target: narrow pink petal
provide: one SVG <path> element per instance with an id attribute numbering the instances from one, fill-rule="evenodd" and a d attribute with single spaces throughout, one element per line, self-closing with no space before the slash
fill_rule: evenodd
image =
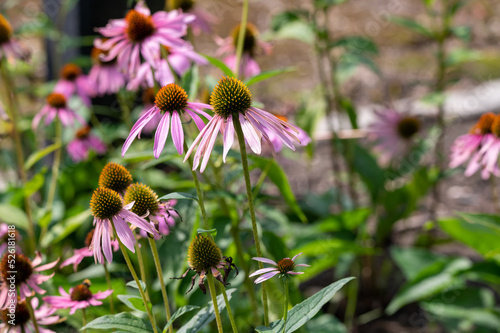
<path id="1" fill-rule="evenodd" d="M 310 265 L 304 264 L 297 264 L 294 266 L 299 267 L 310 267 Z"/>
<path id="2" fill-rule="evenodd" d="M 231 114 L 227 119 L 226 128 L 225 126 L 224 135 L 224 139 L 223 160 L 224 164 L 226 162 L 226 158 L 229 151 L 233 144 L 234 140 L 234 135 L 235 135 L 234 131 L 234 127 L 232 118 Z"/>
<path id="3" fill-rule="evenodd" d="M 179 115 L 177 111 L 172 112 L 172 138 L 175 146 L 179 154 L 182 155 L 183 153 L 184 134 L 183 132 L 182 123 L 180 119 Z"/>
<path id="4" fill-rule="evenodd" d="M 133 126 L 130 133 L 125 142 L 122 149 L 122 156 L 124 156 L 126 152 L 129 148 L 133 141 L 142 130 L 145 125 L 152 119 L 159 110 L 154 105 L 150 110 L 144 113 Z"/>
<path id="5" fill-rule="evenodd" d="M 111 248 L 111 238 L 110 223 L 106 223 L 103 227 L 102 232 L 102 248 L 107 261 L 111 263 L 113 258 L 113 254 Z"/>
<path id="6" fill-rule="evenodd" d="M 154 157 L 158 159 L 165 145 L 169 130 L 170 120 L 170 113 L 166 112 L 161 119 L 155 135 L 154 150 Z"/>
<path id="7" fill-rule="evenodd" d="M 240 113 L 239 118 L 243 133 L 250 147 L 255 154 L 261 154 L 261 139 L 259 135 L 256 131 L 253 125 Z"/>
<path id="8" fill-rule="evenodd" d="M 294 275 L 299 275 L 304 274 L 304 272 L 300 272 L 288 271 L 287 274 Z"/>
<path id="9" fill-rule="evenodd" d="M 278 269 L 275 267 L 270 267 L 266 268 L 260 269 L 249 275 L 249 277 L 251 277 L 265 273 L 273 271 L 275 271 Z"/>
<path id="10" fill-rule="evenodd" d="M 222 121 L 218 121 L 220 122 L 217 122 L 213 131 L 211 134 L 210 140 L 207 143 L 207 145 L 205 149 L 205 154 L 200 168 L 200 172 L 203 172 L 205 169 L 209 159 L 217 137 L 219 131 L 222 123 Z"/>
<path id="11" fill-rule="evenodd" d="M 59 257 L 57 260 L 51 263 L 36 267 L 35 269 L 34 267 L 34 271 L 40 272 L 45 270 L 50 269 L 56 266 L 59 261 Z"/>
<path id="12" fill-rule="evenodd" d="M 302 252 L 296 255 L 292 258 L 292 261 L 296 261 L 295 260 L 298 256 L 302 255 Z"/>
<path id="13" fill-rule="evenodd" d="M 270 259 L 265 258 L 261 257 L 253 257 L 252 260 L 255 260 L 260 262 L 272 264 L 272 265 L 277 266 L 277 263 Z"/>
<path id="14" fill-rule="evenodd" d="M 213 124 L 215 122 L 216 122 L 219 116 L 216 116 L 210 120 L 207 124 L 201 131 L 196 138 L 189 148 L 187 152 L 183 161 L 185 164 L 185 162 L 191 154 L 192 152 L 196 147 L 196 146 L 204 136 L 204 135 Z"/>
<path id="15" fill-rule="evenodd" d="M 279 271 L 274 271 L 265 274 L 256 279 L 254 282 L 256 284 L 260 283 L 273 277 L 279 273 Z"/>
<path id="16" fill-rule="evenodd" d="M 113 222 L 116 230 L 117 236 L 121 241 L 131 252 L 135 253 L 134 245 L 136 241 L 134 236 L 128 225 L 121 217 L 116 216 L 114 217 L 113 218 Z"/>

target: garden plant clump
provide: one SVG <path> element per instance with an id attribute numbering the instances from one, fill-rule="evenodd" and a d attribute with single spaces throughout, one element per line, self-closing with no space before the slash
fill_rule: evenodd
<path id="1" fill-rule="evenodd" d="M 44 11 L 33 11 L 42 1 L 0 3 L 0 333 L 100 332 L 161 333 L 229 332 L 324 333 L 371 332 L 500 332 L 500 200 L 498 189 L 500 142 L 500 104 L 493 98 L 500 73 L 499 28 L 500 6 L 493 0 L 417 0 L 410 3 L 345 0 L 284 1 L 218 0 L 117 1 L 113 6 L 82 1 L 62 1 Z"/>

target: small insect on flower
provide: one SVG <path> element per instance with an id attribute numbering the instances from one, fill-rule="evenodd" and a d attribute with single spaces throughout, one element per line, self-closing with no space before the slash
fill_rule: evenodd
<path id="1" fill-rule="evenodd" d="M 121 195 L 123 195 L 128 186 L 132 184 L 133 177 L 128 170 L 123 166 L 119 164 L 112 162 L 108 162 L 102 170 L 99 179 L 98 183 L 99 187 L 106 188 L 110 189 L 117 192 Z"/>
<path id="2" fill-rule="evenodd" d="M 67 97 L 63 94 L 56 91 L 52 93 L 47 96 L 46 103 L 42 109 L 37 113 L 33 119 L 32 124 L 33 131 L 37 128 L 42 118 L 46 116 L 45 123 L 46 126 L 52 122 L 56 116 L 61 122 L 65 126 L 72 126 L 75 122 L 76 119 L 81 125 L 85 125 L 85 120 L 79 115 L 74 111 L 70 109 L 67 105 Z"/>
<path id="3" fill-rule="evenodd" d="M 193 289 L 197 275 L 199 279 L 198 285 L 204 294 L 206 294 L 206 289 L 204 283 L 204 279 L 207 274 L 211 274 L 220 282 L 224 285 L 228 285 L 227 280 L 229 274 L 233 267 L 236 271 L 236 275 L 238 275 L 238 270 L 232 262 L 232 258 L 222 256 L 222 252 L 212 238 L 198 234 L 191 243 L 188 252 L 188 259 L 189 269 L 179 278 L 173 278 L 176 279 L 181 279 L 185 278 L 190 270 L 192 270 L 196 273 L 192 279 L 190 289 L 185 293 L 189 293 Z M 223 274 L 219 271 L 221 268 L 224 272 Z"/>
<path id="4" fill-rule="evenodd" d="M 108 188 L 100 187 L 94 191 L 90 204 L 91 210 L 94 217 L 94 222 L 95 230 L 90 248 L 94 253 L 95 262 L 104 263 L 104 257 L 111 264 L 113 256 L 111 248 L 112 244 L 112 237 L 116 236 L 129 250 L 135 253 L 134 243 L 136 243 L 136 239 L 127 222 L 140 229 L 144 230 L 155 237 L 158 237 L 158 233 L 149 222 L 129 210 L 134 206 L 134 202 L 124 206 L 121 196 L 116 192 Z M 117 230 L 114 236 L 113 229 Z"/>
<path id="5" fill-rule="evenodd" d="M 11 59 L 19 59 L 24 61 L 28 61 L 30 57 L 30 52 L 24 47 L 14 38 L 13 33 L 13 29 L 9 21 L 0 13 L 0 61 L 4 58 Z"/>
<path id="6" fill-rule="evenodd" d="M 48 296 L 43 298 L 44 301 L 57 309 L 63 309 L 70 308 L 70 315 L 72 315 L 79 309 L 83 309 L 92 306 L 98 306 L 103 304 L 100 300 L 104 299 L 113 293 L 113 290 L 100 291 L 94 294 L 90 290 L 91 283 L 87 278 L 82 283 L 73 288 L 70 288 L 68 293 L 61 287 L 58 289 L 61 296 Z"/>
<path id="7" fill-rule="evenodd" d="M 295 150 L 293 142 L 300 144 L 300 140 L 297 137 L 299 133 L 298 129 L 268 112 L 252 106 L 252 95 L 247 86 L 237 79 L 230 77 L 223 77 L 214 89 L 210 98 L 210 103 L 216 115 L 209 122 L 196 138 L 186 154 L 184 160 L 185 162 L 199 143 L 198 149 L 194 156 L 193 171 L 201 164 L 200 171 L 204 171 L 213 148 L 219 131 L 223 132 L 224 143 L 223 160 L 225 163 L 227 154 L 234 141 L 235 131 L 235 119 L 237 119 L 242 129 L 245 140 L 255 154 L 261 154 L 261 140 L 264 139 L 272 148 L 273 146 L 268 134 L 270 132 L 274 133 L 283 143 L 291 149 Z"/>
<path id="8" fill-rule="evenodd" d="M 1 321 L 0 326 L 0 332 L 19 333 L 33 333 L 37 332 L 31 318 L 28 307 L 26 306 L 26 302 L 18 300 L 13 314 L 11 309 L 5 309 L 0 311 L 0 317 Z M 38 298 L 31 298 L 31 306 L 33 310 L 37 325 L 40 333 L 56 333 L 53 331 L 39 326 L 51 325 L 59 323 L 63 321 L 59 316 L 53 314 L 58 310 L 46 304 L 43 304 L 38 308 L 39 302 Z M 12 318 L 16 318 L 13 321 Z"/>
<path id="9" fill-rule="evenodd" d="M 26 256 L 18 252 L 14 256 L 6 252 L 3 256 L 0 262 L 0 309 L 6 308 L 12 298 L 9 292 L 10 285 L 13 280 L 18 294 L 17 296 L 22 303 L 27 297 L 32 297 L 35 293 L 44 294 L 46 291 L 40 288 L 39 285 L 53 277 L 54 273 L 47 275 L 36 274 L 38 273 L 55 267 L 59 260 L 58 259 L 51 263 L 43 265 L 39 265 L 42 263 L 42 255 L 36 251 L 36 255 L 33 261 L 32 261 Z"/>
<path id="10" fill-rule="evenodd" d="M 155 159 L 159 157 L 165 145 L 169 132 L 171 126 L 172 138 L 175 146 L 179 154 L 183 154 L 184 138 L 184 134 L 180 116 L 186 113 L 190 116 L 198 127 L 200 131 L 204 128 L 205 124 L 199 116 L 200 115 L 208 119 L 212 118 L 202 110 L 202 108 L 211 109 L 210 105 L 199 103 L 188 102 L 188 96 L 184 89 L 173 83 L 165 86 L 156 94 L 155 101 L 155 105 L 147 112 L 142 115 L 131 129 L 130 133 L 123 146 L 122 153 L 123 157 L 136 137 L 139 136 L 146 124 L 155 118 L 157 114 L 162 114 L 155 136 L 154 147 L 154 153 Z"/>
<path id="11" fill-rule="evenodd" d="M 77 65 L 72 63 L 67 63 L 61 70 L 60 74 L 60 78 L 55 87 L 54 90 L 63 94 L 68 100 L 72 95 L 76 93 L 87 107 L 91 107 L 91 96 L 95 95 L 94 89 L 90 86 L 88 80 L 87 76 L 83 73 L 81 68 Z"/>
<path id="12" fill-rule="evenodd" d="M 302 272 L 297 272 L 293 270 L 297 267 L 310 267 L 309 265 L 303 264 L 295 264 L 295 259 L 303 253 L 299 253 L 292 258 L 293 259 L 287 258 L 282 259 L 277 263 L 270 259 L 260 257 L 256 257 L 252 258 L 252 259 L 257 261 L 274 265 L 276 267 L 266 268 L 260 269 L 248 276 L 251 277 L 262 274 L 262 275 L 253 282 L 257 284 L 267 280 L 279 274 L 280 278 L 283 277 L 287 277 L 291 275 L 299 275 L 304 273 Z"/>

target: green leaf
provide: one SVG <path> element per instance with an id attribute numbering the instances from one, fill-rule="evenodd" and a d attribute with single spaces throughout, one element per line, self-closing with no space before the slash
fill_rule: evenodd
<path id="1" fill-rule="evenodd" d="M 255 327 L 256 332 L 262 333 L 271 332 L 275 333 L 276 332 L 272 329 L 266 326 L 260 326 L 256 328 Z"/>
<path id="2" fill-rule="evenodd" d="M 291 333 L 296 331 L 317 314 L 326 303 L 330 302 L 331 298 L 346 284 L 350 281 L 354 279 L 354 277 L 349 277 L 335 282 L 324 288 L 309 298 L 298 304 L 288 311 L 288 319 L 286 323 L 286 333 Z M 282 332 L 284 327 L 284 323 L 282 319 L 274 322 L 269 326 L 276 332 Z"/>
<path id="3" fill-rule="evenodd" d="M 298 40 L 307 44 L 312 45 L 315 38 L 315 34 L 312 28 L 306 23 L 302 21 L 297 20 L 284 25 L 278 30 L 274 33 L 274 39 L 293 39 Z"/>
<path id="4" fill-rule="evenodd" d="M 342 47 L 351 53 L 369 53 L 374 55 L 378 54 L 378 49 L 376 44 L 369 38 L 364 37 L 360 36 L 349 36 L 338 39 L 329 45 L 330 48 Z"/>
<path id="5" fill-rule="evenodd" d="M 125 332 L 142 333 L 152 333 L 153 329 L 150 323 L 146 321 L 136 317 L 129 313 L 122 313 L 114 315 L 106 315 L 98 318 L 87 324 L 82 330 L 89 329 L 106 330 L 119 329 Z"/>
<path id="6" fill-rule="evenodd" d="M 0 221 L 5 224 L 14 225 L 20 229 L 27 230 L 28 226 L 28 219 L 26 213 L 18 207 L 5 203 L 0 203 Z"/>
<path id="7" fill-rule="evenodd" d="M 249 159 L 251 159 L 253 163 L 253 166 L 257 167 L 262 170 L 268 170 L 268 176 L 271 181 L 275 184 L 281 193 L 285 201 L 292 210 L 299 218 L 303 223 L 307 222 L 307 218 L 302 211 L 296 200 L 295 196 L 292 191 L 291 187 L 286 174 L 279 164 L 274 160 L 256 156 L 254 155 L 249 155 Z"/>
<path id="8" fill-rule="evenodd" d="M 411 19 L 400 17 L 392 16 L 388 19 L 392 22 L 400 26 L 407 28 L 420 34 L 430 38 L 434 38 L 432 32 L 422 25 L 415 21 Z"/>
<path id="9" fill-rule="evenodd" d="M 460 39 L 464 42 L 467 43 L 471 41 L 472 31 L 471 27 L 469 26 L 456 26 L 451 28 L 451 33 L 455 36 Z"/>
<path id="10" fill-rule="evenodd" d="M 217 235 L 217 231 L 214 227 L 214 229 L 207 230 L 199 228 L 198 227 L 197 232 L 198 234 L 207 233 L 208 233 L 214 237 Z"/>
<path id="11" fill-rule="evenodd" d="M 144 303 L 141 297 L 133 295 L 117 295 L 117 298 L 128 307 L 132 310 L 137 310 L 142 312 L 146 312 L 146 307 L 145 309 Z M 148 302 L 148 306 L 151 310 L 152 306 L 151 303 Z"/>
<path id="12" fill-rule="evenodd" d="M 137 289 L 138 289 L 138 287 L 135 281 L 131 281 L 127 283 L 126 286 L 131 287 Z M 146 290 L 146 285 L 143 281 L 139 280 L 141 286 L 143 290 Z"/>
<path id="13" fill-rule="evenodd" d="M 55 143 L 49 146 L 48 146 L 41 150 L 39 150 L 31 154 L 28 158 L 25 164 L 25 170 L 29 170 L 34 164 L 44 157 L 62 146 L 61 145 L 60 143 Z"/>
<path id="14" fill-rule="evenodd" d="M 304 10 L 290 10 L 292 11 L 288 11 L 282 12 L 272 17 L 271 26 L 272 31 L 278 31 L 285 26 L 291 23 L 296 21 L 300 21 L 307 18 L 309 14 L 308 11 Z"/>
<path id="15" fill-rule="evenodd" d="M 199 75 L 199 70 L 198 66 L 192 66 L 189 70 L 189 71 L 184 74 L 182 78 L 182 83 L 181 85 L 183 89 L 187 92 L 188 96 L 197 96 L 198 92 L 198 88 L 200 80 Z"/>
<path id="16" fill-rule="evenodd" d="M 328 8 L 328 7 L 341 4 L 349 0 L 314 0 L 314 6 L 317 8 Z"/>
<path id="17" fill-rule="evenodd" d="M 191 200 L 198 201 L 198 197 L 194 195 L 188 193 L 180 192 L 173 192 L 158 199 L 161 200 L 182 199 L 187 199 Z"/>
<path id="18" fill-rule="evenodd" d="M 439 261 L 442 262 L 447 259 L 443 257 L 425 249 L 412 247 L 408 248 L 402 248 L 394 246 L 390 249 L 391 256 L 394 260 L 401 271 L 407 280 L 412 280 L 416 278 L 423 270 Z"/>
<path id="19" fill-rule="evenodd" d="M 279 69 L 268 71 L 263 72 L 245 80 L 244 83 L 248 86 L 250 86 L 254 84 L 268 79 L 277 76 L 281 74 L 286 73 L 292 72 L 296 70 L 296 68 L 292 67 L 286 67 L 288 68 Z"/>
<path id="20" fill-rule="evenodd" d="M 482 56 L 481 52 L 475 50 L 463 48 L 454 48 L 448 55 L 445 61 L 447 66 L 454 66 L 459 65 L 470 62 L 474 62 L 480 60 Z"/>
<path id="21" fill-rule="evenodd" d="M 348 333 L 346 326 L 334 316 L 330 314 L 324 314 L 313 319 L 308 322 L 306 328 L 306 332 L 323 333 Z"/>
<path id="22" fill-rule="evenodd" d="M 385 181 L 385 177 L 384 172 L 378 165 L 374 157 L 364 148 L 357 144 L 356 143 L 354 150 L 354 159 L 353 163 L 354 169 L 360 176 L 369 189 L 372 200 L 372 202 L 376 202 L 380 194 L 384 189 Z"/>
<path id="23" fill-rule="evenodd" d="M 163 333 L 166 333 L 168 329 L 173 323 L 175 320 L 184 314 L 200 308 L 199 306 L 191 305 L 187 305 L 180 308 L 172 315 L 170 319 L 166 325 L 163 330 Z"/>
<path id="24" fill-rule="evenodd" d="M 62 240 L 75 231 L 81 227 L 83 223 L 87 222 L 91 215 L 91 211 L 92 210 L 88 209 L 61 222 L 54 225 L 41 241 L 42 248 L 56 243 Z"/>
<path id="25" fill-rule="evenodd" d="M 231 77 L 235 77 L 235 76 L 232 70 L 220 60 L 216 58 L 208 56 L 209 55 L 203 55 L 210 63 L 221 70 L 226 76 Z"/>
<path id="26" fill-rule="evenodd" d="M 357 118 L 357 114 L 356 110 L 354 106 L 350 100 L 346 98 L 342 98 L 340 102 L 341 106 L 342 106 L 343 110 L 345 110 L 349 118 L 351 125 L 352 129 L 358 129 Z"/>
<path id="27" fill-rule="evenodd" d="M 210 300 L 207 306 L 203 308 L 194 316 L 183 326 L 176 332 L 181 333 L 195 333 L 200 331 L 203 327 L 211 322 L 215 319 L 215 314 L 213 304 Z M 222 294 L 217 297 L 217 303 L 220 313 L 225 309 L 225 304 L 224 299 Z M 228 299 L 229 300 L 231 299 L 232 295 L 237 289 L 233 288 L 226 291 Z"/>
<path id="28" fill-rule="evenodd" d="M 45 181 L 45 177 L 44 176 L 46 172 L 46 168 L 44 168 L 41 172 L 35 175 L 31 180 L 27 182 L 23 189 L 23 193 L 25 197 L 30 197 L 39 190 L 43 185 Z"/>

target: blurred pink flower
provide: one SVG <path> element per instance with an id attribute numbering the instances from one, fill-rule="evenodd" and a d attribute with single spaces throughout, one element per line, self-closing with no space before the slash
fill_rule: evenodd
<path id="1" fill-rule="evenodd" d="M 91 129 L 88 125 L 77 131 L 74 139 L 67 145 L 67 149 L 68 153 L 74 162 L 79 162 L 87 159 L 90 150 L 92 150 L 99 154 L 104 154 L 106 151 L 106 146 L 103 141 L 96 136 L 91 133 Z"/>
<path id="2" fill-rule="evenodd" d="M 66 97 L 62 93 L 54 92 L 47 97 L 47 102 L 41 110 L 37 113 L 33 119 L 32 124 L 32 129 L 35 130 L 38 126 L 42 118 L 46 116 L 45 123 L 46 126 L 50 124 L 54 119 L 57 115 L 58 118 L 64 126 L 72 126 L 76 119 L 81 125 L 85 125 L 85 120 L 79 115 L 68 107 Z"/>
<path id="3" fill-rule="evenodd" d="M 206 33 L 211 33 L 212 31 L 211 26 L 217 24 L 220 20 L 215 16 L 203 9 L 195 7 L 188 12 L 195 16 L 195 18 L 191 25 L 194 35 L 199 35 L 202 31 Z"/>
<path id="4" fill-rule="evenodd" d="M 83 74 L 81 69 L 79 66 L 72 63 L 67 63 L 62 69 L 60 74 L 60 78 L 55 87 L 54 91 L 62 94 L 68 99 L 74 94 L 76 93 L 87 107 L 91 107 L 91 98 L 95 93 L 93 88 L 89 84 L 87 76 Z"/>
<path id="5" fill-rule="evenodd" d="M 178 213 L 173 207 L 177 201 L 175 200 L 170 200 L 164 203 L 159 202 L 157 211 L 148 215 L 149 219 L 158 231 L 160 235 L 155 239 L 160 239 L 162 235 L 165 236 L 169 235 L 172 227 L 174 227 L 176 222 L 175 219 L 179 217 Z M 147 233 L 144 230 L 140 230 L 140 234 L 143 238 L 147 237 Z"/>
<path id="6" fill-rule="evenodd" d="M 16 306 L 14 311 L 15 321 L 15 325 L 10 325 L 8 321 L 0 323 L 0 332 L 19 333 L 36 333 L 35 327 L 31 319 L 30 313 L 24 301 L 21 302 L 16 302 Z M 31 304 L 38 327 L 40 333 L 57 333 L 53 331 L 40 326 L 57 324 L 62 321 L 60 317 L 56 315 L 53 316 L 57 309 L 43 303 L 38 309 L 39 302 L 38 298 L 31 298 Z M 9 318 L 10 310 L 6 309 L 1 311 L 1 318 Z"/>
<path id="7" fill-rule="evenodd" d="M 262 274 L 262 275 L 253 282 L 257 284 L 267 280 L 273 277 L 278 274 L 285 276 L 292 275 L 299 275 L 304 273 L 294 271 L 295 267 L 310 267 L 310 265 L 302 264 L 295 264 L 295 259 L 303 253 L 299 253 L 292 258 L 285 258 L 281 260 L 277 263 L 270 259 L 259 257 L 255 257 L 251 259 L 261 262 L 270 264 L 276 267 L 266 268 L 260 269 L 249 275 L 251 277 Z"/>
<path id="8" fill-rule="evenodd" d="M 142 96 L 143 106 L 144 106 L 140 114 L 139 118 L 142 118 L 149 110 L 155 106 L 155 96 L 156 96 L 154 88 L 145 88 Z M 148 123 L 144 126 L 142 131 L 147 134 L 151 133 L 157 128 L 160 121 L 162 117 L 162 113 L 156 113 Z"/>
<path id="9" fill-rule="evenodd" d="M 176 84 L 172 83 L 165 86 L 157 93 L 155 100 L 155 105 L 147 112 L 141 116 L 131 129 L 130 133 L 123 146 L 122 153 L 123 157 L 136 137 L 139 136 L 143 128 L 158 114 L 163 114 L 155 134 L 154 151 L 155 159 L 159 157 L 165 145 L 168 136 L 170 124 L 171 124 L 173 142 L 179 154 L 183 154 L 184 134 L 180 117 L 183 113 L 187 113 L 193 120 L 201 131 L 205 125 L 199 115 L 201 115 L 208 119 L 212 118 L 207 114 L 201 108 L 212 109 L 208 104 L 188 102 L 188 96 L 184 90 Z"/>
<path id="10" fill-rule="evenodd" d="M 156 69 L 159 58 L 161 45 L 165 45 L 171 47 L 182 47 L 187 43 L 181 38 L 186 35 L 187 29 L 187 24 L 194 20 L 194 16 L 185 14 L 180 11 L 172 11 L 168 12 L 162 11 L 156 12 L 152 16 L 150 10 L 146 6 L 143 1 L 139 1 L 134 9 L 130 10 L 124 19 L 116 19 L 112 20 L 104 27 L 96 30 L 109 39 L 105 41 L 99 40 L 96 42 L 95 46 L 103 50 L 108 51 L 108 54 L 102 57 L 102 60 L 107 61 L 117 58 L 119 67 L 130 73 L 136 73 L 141 63 L 141 55 L 149 65 Z"/>
<path id="11" fill-rule="evenodd" d="M 116 93 L 123 87 L 125 87 L 126 81 L 126 77 L 120 70 L 117 65 L 116 58 L 109 61 L 103 61 L 100 56 L 106 54 L 106 52 L 94 47 L 91 54 L 94 63 L 88 75 L 88 83 L 98 97 L 99 96 Z"/>
<path id="12" fill-rule="evenodd" d="M 24 61 L 29 60 L 30 56 L 30 52 L 17 41 L 13 36 L 13 31 L 12 27 L 5 17 L 0 13 L 0 61 L 4 57 L 8 59 L 20 59 Z"/>
<path id="13" fill-rule="evenodd" d="M 44 301 L 57 309 L 70 309 L 70 315 L 72 315 L 79 309 L 84 309 L 91 306 L 98 306 L 103 304 L 100 300 L 104 299 L 113 293 L 113 290 L 100 291 L 94 294 L 90 290 L 90 280 L 84 280 L 82 284 L 80 284 L 73 288 L 70 288 L 68 293 L 61 287 L 58 289 L 61 296 L 48 296 L 43 298 Z"/>
<path id="14" fill-rule="evenodd" d="M 16 251 L 20 253 L 21 252 L 21 248 L 19 246 L 20 241 L 21 243 L 22 238 L 21 234 L 15 229 L 10 229 L 8 224 L 4 223 L 3 222 L 0 226 L 0 255 L 1 255 L 6 251 L 9 244 L 9 242 L 14 242 L 15 244 Z"/>
<path id="15" fill-rule="evenodd" d="M 33 261 L 24 255 L 19 253 L 15 253 L 15 262 L 14 266 L 8 261 L 12 259 L 12 254 L 6 253 L 3 255 L 0 265 L 0 270 L 2 274 L 0 282 L 0 309 L 4 309 L 9 303 L 12 298 L 9 292 L 12 281 L 9 277 L 14 276 L 13 280 L 18 290 L 16 293 L 21 302 L 27 298 L 32 296 L 36 293 L 40 294 L 44 294 L 46 291 L 40 288 L 39 285 L 53 277 L 54 273 L 47 275 L 36 274 L 39 272 L 54 268 L 60 259 L 58 259 L 51 263 L 39 266 L 42 262 L 42 255 L 37 251 Z M 6 272 L 15 270 L 17 272 L 11 274 Z"/>
<path id="16" fill-rule="evenodd" d="M 275 152 L 279 152 L 281 151 L 283 147 L 283 143 L 280 138 L 271 131 L 270 130 L 266 130 L 266 134 L 267 134 L 270 141 Z M 308 134 L 304 130 L 299 127 L 295 125 L 294 127 L 298 130 L 297 138 L 299 139 L 301 147 L 302 146 L 307 146 L 311 141 L 311 139 Z M 275 115 L 278 118 L 284 121 L 288 121 L 286 117 Z"/>

